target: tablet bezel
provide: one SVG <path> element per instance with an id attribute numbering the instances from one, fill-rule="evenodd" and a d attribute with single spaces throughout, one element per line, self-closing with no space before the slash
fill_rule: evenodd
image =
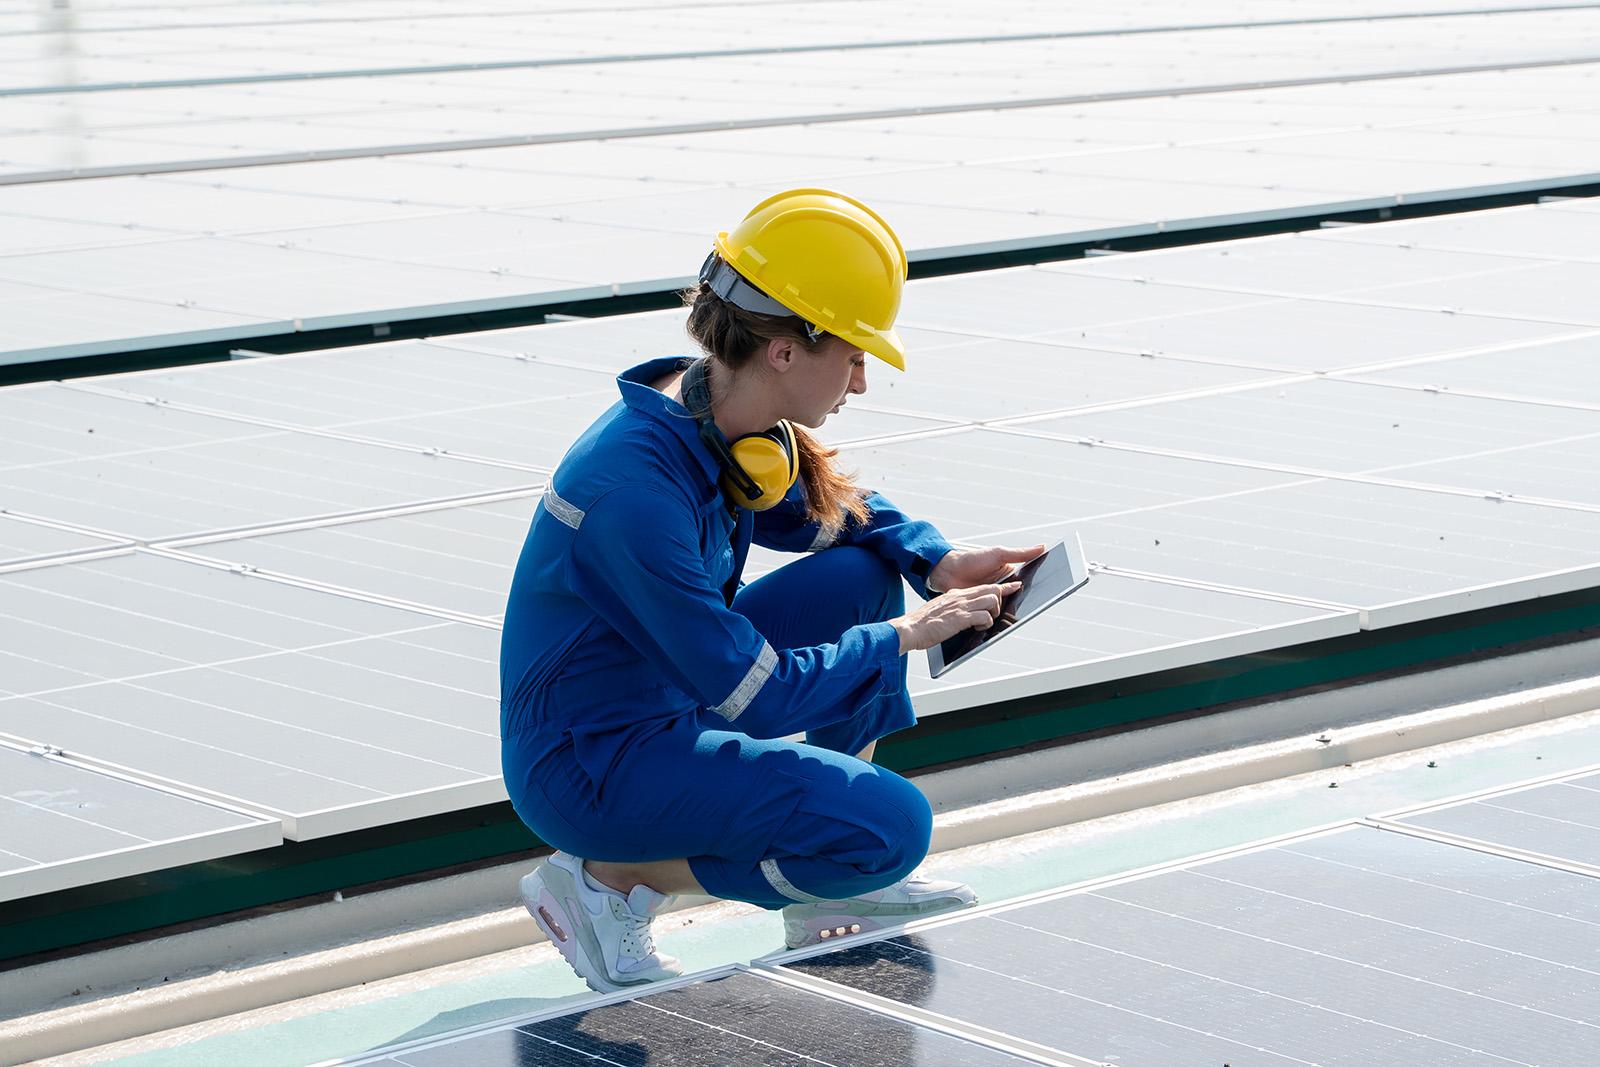
<path id="1" fill-rule="evenodd" d="M 1060 550 L 1065 553 L 1071 583 L 1041 604 L 1030 614 L 1000 633 L 975 646 L 950 663 L 944 663 L 942 642 L 927 649 L 930 676 L 936 678 L 983 652 L 1044 613 L 1067 596 L 1083 587 L 1091 576 L 1080 539 L 1075 532 L 1070 538 L 1064 539 L 1047 550 L 1045 556 Z"/>

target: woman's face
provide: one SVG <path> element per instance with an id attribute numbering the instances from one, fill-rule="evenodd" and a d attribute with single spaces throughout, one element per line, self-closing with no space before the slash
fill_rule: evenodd
<path id="1" fill-rule="evenodd" d="M 829 415 L 838 412 L 850 395 L 866 393 L 866 354 L 840 338 L 830 336 L 827 344 L 814 353 L 800 352 L 795 372 L 784 377 L 791 379 L 790 405 L 794 412 L 791 419 L 813 429 L 820 427 Z"/>

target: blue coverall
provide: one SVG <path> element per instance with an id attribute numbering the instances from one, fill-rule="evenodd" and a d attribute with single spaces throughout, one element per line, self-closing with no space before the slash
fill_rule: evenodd
<path id="1" fill-rule="evenodd" d="M 925 576 L 951 546 L 930 524 L 911 520 L 877 493 L 867 498 L 873 515 L 825 544 L 807 518 L 800 484 L 772 510 L 731 514 L 718 485 L 719 469 L 685 407 L 647 384 L 685 365 L 676 357 L 649 361 L 618 376 L 621 397 L 568 451 L 537 508 L 511 586 L 501 649 L 503 772 L 518 815 L 548 844 L 586 859 L 635 862 L 684 857 L 708 893 L 774 909 L 796 901 L 844 898 L 894 883 L 920 863 L 928 848 L 932 813 L 920 791 L 902 777 L 852 756 L 872 740 L 915 724 L 893 619 L 905 611 L 901 576 L 926 598 Z M 751 541 L 771 549 L 813 553 L 746 585 L 739 580 Z M 808 744 L 777 740 L 804 730 Z"/>

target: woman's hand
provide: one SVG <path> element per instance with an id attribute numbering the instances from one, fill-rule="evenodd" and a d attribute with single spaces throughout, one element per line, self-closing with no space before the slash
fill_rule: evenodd
<path id="1" fill-rule="evenodd" d="M 900 635 L 900 654 L 932 647 L 967 629 L 987 629 L 996 624 L 1003 600 L 1021 588 L 1021 581 L 1009 581 L 1004 583 L 979 585 L 968 588 L 953 589 L 922 605 L 913 611 L 891 621 Z"/>
<path id="2" fill-rule="evenodd" d="M 1047 545 L 1040 544 L 1027 548 L 990 547 L 978 549 L 951 549 L 929 573 L 926 584 L 930 594 L 1000 582 L 1010 577 L 1013 572 L 1011 564 L 1026 563 L 1045 552 Z"/>

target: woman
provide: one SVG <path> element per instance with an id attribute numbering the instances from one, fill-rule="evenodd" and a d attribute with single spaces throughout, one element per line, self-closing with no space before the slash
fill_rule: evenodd
<path id="1" fill-rule="evenodd" d="M 969 887 L 910 876 L 928 849 L 932 812 L 914 784 L 869 762 L 877 739 L 914 724 L 903 657 L 973 627 L 990 627 L 1014 584 L 1010 567 L 1044 548 L 955 550 L 930 524 L 911 520 L 880 495 L 858 490 L 809 432 L 865 388 L 867 352 L 903 370 L 903 347 L 892 327 L 907 269 L 904 251 L 888 225 L 858 201 L 826 190 L 793 190 L 763 201 L 732 234 L 722 233 L 689 299 L 688 331 L 709 358 L 652 360 L 619 376 L 621 399 L 568 450 L 535 514 L 510 593 L 502 647 L 502 725 L 505 781 L 518 815 L 557 851 L 522 881 L 523 898 L 538 924 L 592 989 L 611 991 L 678 974 L 677 961 L 654 950 L 649 921 L 676 894 L 690 891 L 784 910 L 788 946 L 976 903 Z M 747 585 L 738 580 L 750 543 L 811 554 Z M 902 577 L 928 602 L 906 613 Z M 778 740 L 803 731 L 806 744 Z"/>

